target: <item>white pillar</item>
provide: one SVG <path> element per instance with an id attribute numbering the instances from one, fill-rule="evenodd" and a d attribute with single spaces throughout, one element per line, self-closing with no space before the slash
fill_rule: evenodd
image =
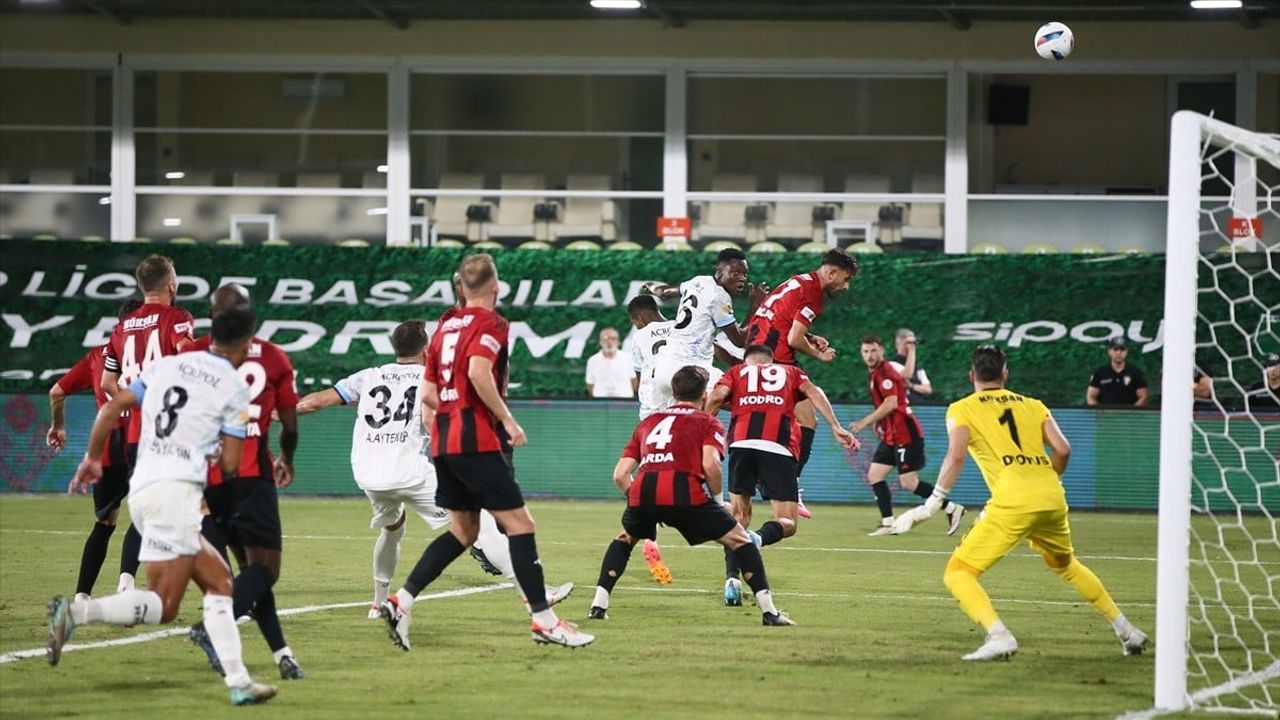
<path id="1" fill-rule="evenodd" d="M 123 54 L 118 57 L 113 70 L 113 122 L 111 146 L 111 211 L 110 240 L 115 241 L 132 241 L 136 235 L 136 157 L 133 128 L 134 76 L 132 67 Z"/>
<path id="2" fill-rule="evenodd" d="M 965 253 L 968 249 L 968 207 L 969 175 L 967 150 L 968 128 L 968 71 L 954 67 L 947 72 L 947 129 L 945 151 L 944 249 L 946 253 Z"/>
<path id="3" fill-rule="evenodd" d="M 687 191 L 688 187 L 687 126 L 687 77 L 683 67 L 669 67 L 666 72 L 665 95 L 666 100 L 663 173 L 663 216 L 682 217 L 688 215 Z"/>
<path id="4" fill-rule="evenodd" d="M 411 210 L 410 185 L 409 110 L 410 75 L 408 68 L 399 62 L 388 71 L 388 100 L 387 193 L 386 200 L 387 214 L 386 245 L 407 245 L 410 241 L 410 214 Z"/>
<path id="5" fill-rule="evenodd" d="M 1232 198 L 1233 217 L 1254 218 L 1258 216 L 1258 192 L 1256 172 L 1256 159 L 1244 153 L 1235 153 L 1234 176 L 1235 191 Z M 1236 74 L 1235 113 L 1237 126 L 1249 130 L 1256 130 L 1257 97 L 1257 71 L 1252 69 L 1241 69 Z M 1252 252 L 1257 250 L 1257 239 L 1250 239 L 1236 244 L 1242 250 Z"/>

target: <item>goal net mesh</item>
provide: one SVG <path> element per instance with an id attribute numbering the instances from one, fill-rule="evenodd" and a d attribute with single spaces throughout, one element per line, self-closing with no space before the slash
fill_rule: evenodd
<path id="1" fill-rule="evenodd" d="M 1201 143 L 1200 221 L 1195 359 L 1197 375 L 1210 378 L 1213 396 L 1196 400 L 1193 415 L 1187 674 L 1187 693 L 1194 707 L 1274 714 L 1280 701 L 1280 401 L 1280 388 L 1268 392 L 1268 372 L 1280 387 L 1280 367 L 1267 367 L 1280 351 L 1280 138 L 1209 125 Z"/>

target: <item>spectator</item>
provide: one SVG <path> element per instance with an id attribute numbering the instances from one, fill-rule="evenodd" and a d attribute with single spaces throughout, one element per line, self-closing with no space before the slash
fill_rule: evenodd
<path id="1" fill-rule="evenodd" d="M 606 327 L 599 334 L 600 351 L 589 358 L 587 362 L 585 379 L 587 396 L 598 397 L 634 398 L 633 383 L 634 371 L 631 360 L 620 353 L 620 337 L 616 328 Z"/>
<path id="2" fill-rule="evenodd" d="M 901 328 L 896 332 L 895 343 L 896 355 L 890 360 L 905 380 L 908 400 L 914 406 L 925 402 L 928 396 L 932 394 L 932 386 L 925 371 L 917 359 L 912 368 L 908 368 L 909 349 L 918 345 L 918 341 L 913 331 L 907 328 Z"/>
<path id="3" fill-rule="evenodd" d="M 1280 353 L 1271 353 L 1266 356 L 1263 373 L 1263 379 L 1251 386 L 1249 391 L 1246 395 L 1246 406 L 1250 412 L 1259 410 L 1270 413 L 1280 410 Z"/>
<path id="4" fill-rule="evenodd" d="M 1086 393 L 1086 403 L 1091 406 L 1103 405 L 1120 406 L 1147 406 L 1149 401 L 1149 392 L 1146 379 L 1139 369 L 1127 364 L 1128 350 L 1124 336 L 1115 336 L 1108 341 L 1107 346 L 1110 362 L 1096 369 L 1091 377 Z"/>
<path id="5" fill-rule="evenodd" d="M 1195 402 L 1208 401 L 1214 401 L 1214 396 L 1212 379 L 1197 367 L 1194 372 L 1193 381 L 1193 397 Z"/>

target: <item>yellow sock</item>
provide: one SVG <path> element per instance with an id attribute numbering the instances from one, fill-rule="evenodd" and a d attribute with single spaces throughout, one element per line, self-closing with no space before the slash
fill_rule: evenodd
<path id="1" fill-rule="evenodd" d="M 957 600 L 961 608 L 972 620 L 988 630 L 1000 620 L 987 594 L 978 581 L 981 571 L 961 561 L 952 559 L 948 564 L 944 573 L 944 584 Z"/>
<path id="2" fill-rule="evenodd" d="M 1088 601 L 1109 621 L 1114 622 L 1120 614 L 1119 609 L 1101 582 L 1091 570 L 1080 562 L 1073 556 L 1071 562 L 1064 568 L 1053 568 L 1054 572 L 1058 574 L 1075 588 L 1081 597 Z"/>

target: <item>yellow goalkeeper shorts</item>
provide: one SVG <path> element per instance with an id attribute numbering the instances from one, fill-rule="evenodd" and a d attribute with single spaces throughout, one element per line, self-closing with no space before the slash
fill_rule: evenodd
<path id="1" fill-rule="evenodd" d="M 1013 512 L 997 509 L 988 509 L 979 518 L 958 545 L 952 557 L 985 572 L 1012 551 L 1025 538 L 1032 550 L 1043 555 L 1063 556 L 1073 554 L 1066 506 L 1059 508 L 1028 512 Z"/>

